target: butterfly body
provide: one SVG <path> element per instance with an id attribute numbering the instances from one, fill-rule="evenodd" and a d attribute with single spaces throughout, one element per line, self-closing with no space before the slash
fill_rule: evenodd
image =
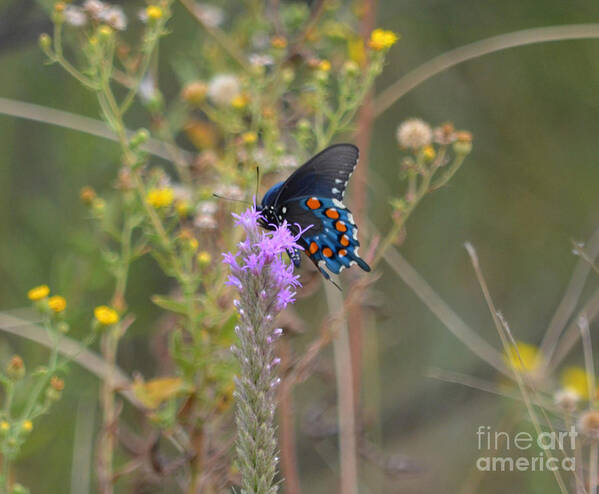
<path id="1" fill-rule="evenodd" d="M 357 163 L 359 153 L 357 148 L 350 144 L 338 144 L 325 149 L 295 171 L 286 181 L 276 184 L 267 191 L 258 207 L 263 217 L 262 226 L 270 230 L 286 221 L 293 232 L 304 231 L 298 241 L 305 253 L 315 264 L 326 278 L 331 278 L 324 268 L 336 274 L 357 263 L 364 271 L 370 271 L 370 267 L 358 254 L 359 243 L 357 226 L 351 213 L 342 201 L 349 179 Z M 291 259 L 296 266 L 300 265 L 300 255 L 297 250 L 289 253 Z"/>

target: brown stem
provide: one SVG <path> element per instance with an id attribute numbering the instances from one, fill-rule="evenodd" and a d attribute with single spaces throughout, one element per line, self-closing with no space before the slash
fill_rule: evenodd
<path id="1" fill-rule="evenodd" d="M 200 491 L 200 484 L 202 475 L 204 455 L 203 454 L 205 438 L 203 428 L 200 424 L 194 428 L 191 439 L 191 443 L 195 454 L 191 462 L 191 478 L 188 491 L 188 494 L 198 494 Z"/>
<path id="2" fill-rule="evenodd" d="M 285 492 L 288 494 L 300 494 L 301 492 L 297 465 L 296 446 L 296 439 L 294 425 L 293 392 L 293 384 L 287 380 L 284 380 L 279 389 L 279 424 L 280 432 L 279 437 L 282 474 L 285 481 Z M 291 359 L 290 346 L 288 340 L 284 339 L 280 342 L 279 353 L 281 360 L 281 374 L 285 374 L 290 367 Z"/>
<path id="3" fill-rule="evenodd" d="M 373 93 L 371 90 L 366 97 L 358 115 L 356 135 L 355 136 L 356 144 L 360 150 L 360 165 L 355 169 L 352 192 L 352 210 L 357 222 L 361 224 L 366 211 L 367 179 L 369 162 L 368 158 L 374 119 L 374 106 Z M 352 372 L 355 406 L 358 411 L 361 393 L 362 356 L 363 344 L 362 340 L 363 322 L 363 312 L 361 304 L 356 304 L 350 311 L 348 320 L 350 345 L 352 360 Z M 363 0 L 360 5 L 364 15 L 360 28 L 362 37 L 366 41 L 375 26 L 376 6 L 376 0 Z"/>

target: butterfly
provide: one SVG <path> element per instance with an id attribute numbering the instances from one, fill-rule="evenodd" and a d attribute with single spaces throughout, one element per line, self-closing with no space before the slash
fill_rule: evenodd
<path id="1" fill-rule="evenodd" d="M 342 202 L 348 182 L 358 162 L 359 152 L 358 148 L 351 144 L 335 144 L 317 154 L 296 170 L 283 182 L 276 184 L 267 191 L 257 209 L 262 214 L 261 227 L 272 230 L 286 221 L 293 233 L 303 232 L 298 243 L 326 279 L 331 280 L 326 268 L 333 273 L 338 274 L 344 269 L 356 264 L 365 271 L 370 271 L 370 266 L 358 255 L 359 243 L 357 235 L 358 230 L 352 214 Z M 299 249 L 295 249 L 288 254 L 295 266 L 299 267 L 301 262 Z"/>

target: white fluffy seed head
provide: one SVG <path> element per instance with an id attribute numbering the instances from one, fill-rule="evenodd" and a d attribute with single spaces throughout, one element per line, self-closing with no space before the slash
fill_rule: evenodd
<path id="1" fill-rule="evenodd" d="M 239 81 L 234 75 L 226 74 L 216 75 L 210 82 L 208 89 L 208 96 L 216 105 L 227 105 L 231 104 L 232 100 L 240 94 L 241 90 Z"/>
<path id="2" fill-rule="evenodd" d="M 400 146 L 404 148 L 413 149 L 420 149 L 428 145 L 432 142 L 433 133 L 431 127 L 421 119 L 413 118 L 404 121 L 399 126 L 397 130 L 397 139 Z"/>

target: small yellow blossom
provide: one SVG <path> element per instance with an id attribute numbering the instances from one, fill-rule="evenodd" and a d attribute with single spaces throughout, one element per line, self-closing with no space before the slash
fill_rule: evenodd
<path id="1" fill-rule="evenodd" d="M 248 95 L 240 94 L 232 98 L 231 102 L 231 106 L 236 109 L 241 109 L 246 107 L 250 99 L 246 96 Z"/>
<path id="2" fill-rule="evenodd" d="M 95 319 L 101 324 L 107 326 L 115 324 L 119 321 L 119 316 L 117 312 L 113 309 L 107 306 L 103 305 L 95 308 L 94 313 Z"/>
<path id="3" fill-rule="evenodd" d="M 10 429 L 10 423 L 4 420 L 2 421 L 0 421 L 0 431 L 5 432 L 9 431 Z"/>
<path id="4" fill-rule="evenodd" d="M 184 200 L 180 200 L 175 203 L 175 208 L 177 213 L 179 217 L 183 218 L 188 216 L 190 214 L 191 210 L 191 206 L 188 201 Z"/>
<path id="5" fill-rule="evenodd" d="M 560 377 L 560 382 L 563 388 L 572 390 L 578 394 L 582 399 L 587 400 L 589 399 L 589 376 L 584 368 L 577 366 L 571 366 L 564 369 Z"/>
<path id="6" fill-rule="evenodd" d="M 271 40 L 271 46 L 275 48 L 282 49 L 286 48 L 287 46 L 287 41 L 285 37 L 279 36 L 274 36 Z"/>
<path id="7" fill-rule="evenodd" d="M 321 62 L 320 60 L 318 67 L 321 71 L 328 72 L 331 70 L 331 63 L 327 60 L 322 60 Z"/>
<path id="8" fill-rule="evenodd" d="M 509 367 L 518 371 L 531 372 L 538 369 L 542 362 L 542 357 L 537 346 L 522 342 L 517 342 L 515 346 L 510 347 L 507 353 L 504 353 L 503 359 Z"/>
<path id="9" fill-rule="evenodd" d="M 111 37 L 113 33 L 113 31 L 111 27 L 107 25 L 101 25 L 98 29 L 98 34 L 100 38 L 107 39 Z"/>
<path id="10" fill-rule="evenodd" d="M 375 29 L 371 34 L 370 38 L 368 42 L 368 46 L 372 49 L 376 51 L 380 51 L 388 49 L 396 43 L 399 38 L 393 31 L 381 29 Z"/>
<path id="11" fill-rule="evenodd" d="M 27 294 L 28 299 L 32 301 L 37 301 L 46 298 L 50 292 L 48 285 L 40 285 L 29 290 Z"/>
<path id="12" fill-rule="evenodd" d="M 67 305 L 66 300 L 65 298 L 59 295 L 55 295 L 55 296 L 50 297 L 48 301 L 48 305 L 51 310 L 56 313 L 59 313 L 65 310 Z"/>
<path id="13" fill-rule="evenodd" d="M 31 420 L 25 420 L 22 424 L 22 429 L 26 432 L 31 432 L 33 428 L 33 424 Z"/>
<path id="14" fill-rule="evenodd" d="M 146 8 L 146 12 L 148 19 L 155 21 L 155 20 L 159 20 L 163 16 L 163 12 L 161 8 L 155 5 L 151 5 Z"/>
<path id="15" fill-rule="evenodd" d="M 197 256 L 197 260 L 200 265 L 204 266 L 208 265 L 211 261 L 211 256 L 209 252 L 205 251 L 200 251 Z"/>
<path id="16" fill-rule="evenodd" d="M 258 138 L 256 132 L 251 131 L 247 131 L 249 132 L 246 132 L 241 135 L 242 141 L 246 144 L 252 144 L 256 142 Z"/>
<path id="17" fill-rule="evenodd" d="M 436 154 L 435 149 L 431 146 L 429 145 L 423 148 L 423 156 L 426 160 L 431 161 L 435 158 Z"/>
<path id="18" fill-rule="evenodd" d="M 153 188 L 149 190 L 147 195 L 146 200 L 148 204 L 155 208 L 160 208 L 167 207 L 171 205 L 174 199 L 174 193 L 172 189 L 168 187 L 164 187 L 160 188 Z"/>

